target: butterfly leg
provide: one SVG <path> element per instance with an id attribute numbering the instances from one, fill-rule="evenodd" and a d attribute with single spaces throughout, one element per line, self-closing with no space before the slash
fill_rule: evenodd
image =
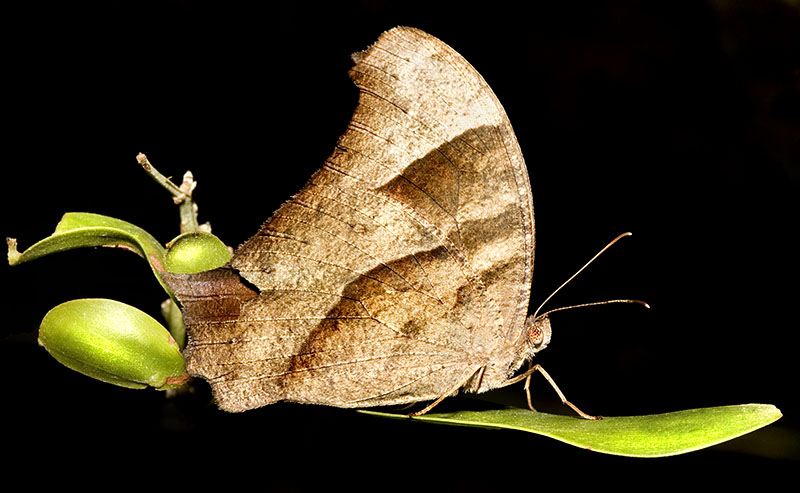
<path id="1" fill-rule="evenodd" d="M 472 373 L 469 377 L 462 381 L 460 381 L 454 386 L 435 400 L 430 404 L 421 410 L 409 414 L 408 417 L 414 417 L 422 415 L 428 412 L 446 398 L 456 393 L 477 375 L 479 380 L 481 380 L 486 367 L 481 367 L 476 372 Z"/>
<path id="2" fill-rule="evenodd" d="M 538 371 L 547 380 L 558 395 L 564 405 L 568 406 L 582 418 L 590 420 L 596 420 L 603 419 L 599 416 L 590 415 L 582 411 L 573 404 L 567 400 L 563 393 L 552 378 L 541 365 L 538 364 L 531 366 L 529 362 L 529 368 L 522 374 L 507 381 L 504 386 L 519 382 L 524 379 L 525 381 L 524 388 L 526 395 L 528 406 L 531 410 L 536 411 L 532 404 L 530 388 L 531 379 L 534 373 Z"/>

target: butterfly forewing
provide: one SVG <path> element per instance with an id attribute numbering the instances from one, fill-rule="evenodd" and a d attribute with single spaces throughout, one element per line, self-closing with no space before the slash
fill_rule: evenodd
<path id="1" fill-rule="evenodd" d="M 190 336 L 189 371 L 209 379 L 221 408 L 242 410 L 284 400 L 350 407 L 401 403 L 438 398 L 497 360 L 497 355 L 521 329 L 527 312 L 533 257 L 533 222 L 529 180 L 516 140 L 504 111 L 485 81 L 461 56 L 436 38 L 415 29 L 397 28 L 382 35 L 374 46 L 354 56 L 356 63 L 350 74 L 361 92 L 351 123 L 329 158 L 299 193 L 280 207 L 256 235 L 238 249 L 231 266 L 257 288 L 235 316 L 219 321 L 187 321 Z"/>

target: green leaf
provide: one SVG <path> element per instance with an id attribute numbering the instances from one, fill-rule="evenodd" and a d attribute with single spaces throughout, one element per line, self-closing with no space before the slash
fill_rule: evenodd
<path id="1" fill-rule="evenodd" d="M 97 214 L 85 213 L 65 213 L 52 235 L 36 243 L 20 254 L 16 249 L 16 243 L 12 240 L 9 245 L 8 259 L 10 264 L 14 265 L 36 259 L 49 254 L 76 248 L 102 246 L 117 246 L 133 251 L 146 258 L 150 255 L 159 261 L 163 259 L 165 251 L 155 238 L 139 227 L 118 219 Z"/>
<path id="2" fill-rule="evenodd" d="M 77 248 L 104 246 L 119 247 L 136 253 L 146 259 L 162 287 L 172 296 L 171 291 L 161 278 L 166 251 L 156 239 L 144 230 L 128 222 L 102 215 L 89 213 L 66 213 L 58 224 L 53 234 L 31 246 L 21 253 L 16 250 L 16 240 L 8 239 L 8 260 L 10 265 L 15 265 L 33 260 L 50 254 Z"/>
<path id="3" fill-rule="evenodd" d="M 362 412 L 378 416 L 452 425 L 519 430 L 542 435 L 579 447 L 602 453 L 634 457 L 662 457 L 681 454 L 712 446 L 756 430 L 778 420 L 783 415 L 775 406 L 763 404 L 747 404 L 743 405 L 694 409 L 655 415 L 620 417 L 605 417 L 601 420 L 592 421 L 570 416 L 553 415 L 517 408 L 483 411 L 464 411 L 448 413 L 430 413 L 412 418 L 402 415 L 371 411 Z"/>

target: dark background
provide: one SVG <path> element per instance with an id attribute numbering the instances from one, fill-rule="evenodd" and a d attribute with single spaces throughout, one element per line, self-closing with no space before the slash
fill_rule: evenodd
<path id="1" fill-rule="evenodd" d="M 382 420 L 339 409 L 281 404 L 234 416 L 215 410 L 202 381 L 194 395 L 166 401 L 161 393 L 114 388 L 64 369 L 36 345 L 36 330 L 43 315 L 56 304 L 80 297 L 109 297 L 157 314 L 164 294 L 141 258 L 107 249 L 68 252 L 13 268 L 2 266 L 2 345 L 5 471 L 35 481 L 105 482 L 110 474 L 143 484 L 301 490 L 312 485 L 414 490 L 443 485 L 459 490 L 616 485 L 638 487 L 705 482 L 713 486 L 754 476 L 769 485 L 800 464 L 797 388 L 798 200 L 800 169 L 800 8 L 796 1 L 552 2 L 525 9 L 515 2 L 333 2 L 323 5 L 274 1 L 257 8 L 234 3 L 187 1 L 42 3 L 4 9 L 4 131 L 0 234 L 18 238 L 21 249 L 48 235 L 64 211 L 98 212 L 134 222 L 165 242 L 177 234 L 177 211 L 168 197 L 136 164 L 135 155 L 143 151 L 162 172 L 179 177 L 188 168 L 195 173 L 200 215 L 226 243 L 237 245 L 249 237 L 278 205 L 299 189 L 330 152 L 356 104 L 357 91 L 348 78 L 349 54 L 367 47 L 385 30 L 400 24 L 416 26 L 444 40 L 470 61 L 491 85 L 509 115 L 530 169 L 536 214 L 537 244 L 532 304 L 533 308 L 611 238 L 627 230 L 635 234 L 614 247 L 552 301 L 550 307 L 621 297 L 645 299 L 653 309 L 617 305 L 555 314 L 552 345 L 537 358 L 571 399 L 588 413 L 629 415 L 752 402 L 776 404 L 785 414 L 776 424 L 725 445 L 679 457 L 651 460 L 619 458 L 586 452 L 536 435 Z M 567 414 L 543 380 L 536 379 L 534 399 L 541 409 Z M 523 406 L 521 385 L 489 396 Z M 472 399 L 455 398 L 440 408 L 472 406 Z"/>

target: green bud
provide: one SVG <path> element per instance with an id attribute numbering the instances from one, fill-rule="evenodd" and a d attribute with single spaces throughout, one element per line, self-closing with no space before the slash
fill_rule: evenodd
<path id="1" fill-rule="evenodd" d="M 64 365 L 83 374 L 108 383 L 131 388 L 155 387 L 162 390 L 178 387 L 188 380 L 184 360 L 175 341 L 167 330 L 149 315 L 129 305 L 109 299 L 80 299 L 67 302 L 57 306 L 48 312 L 41 323 L 38 341 L 54 358 Z"/>
<path id="2" fill-rule="evenodd" d="M 171 242 L 166 254 L 164 266 L 168 272 L 179 274 L 190 274 L 214 269 L 223 266 L 231 260 L 231 252 L 224 243 L 215 236 L 209 233 L 197 232 L 191 232 L 180 235 Z"/>

